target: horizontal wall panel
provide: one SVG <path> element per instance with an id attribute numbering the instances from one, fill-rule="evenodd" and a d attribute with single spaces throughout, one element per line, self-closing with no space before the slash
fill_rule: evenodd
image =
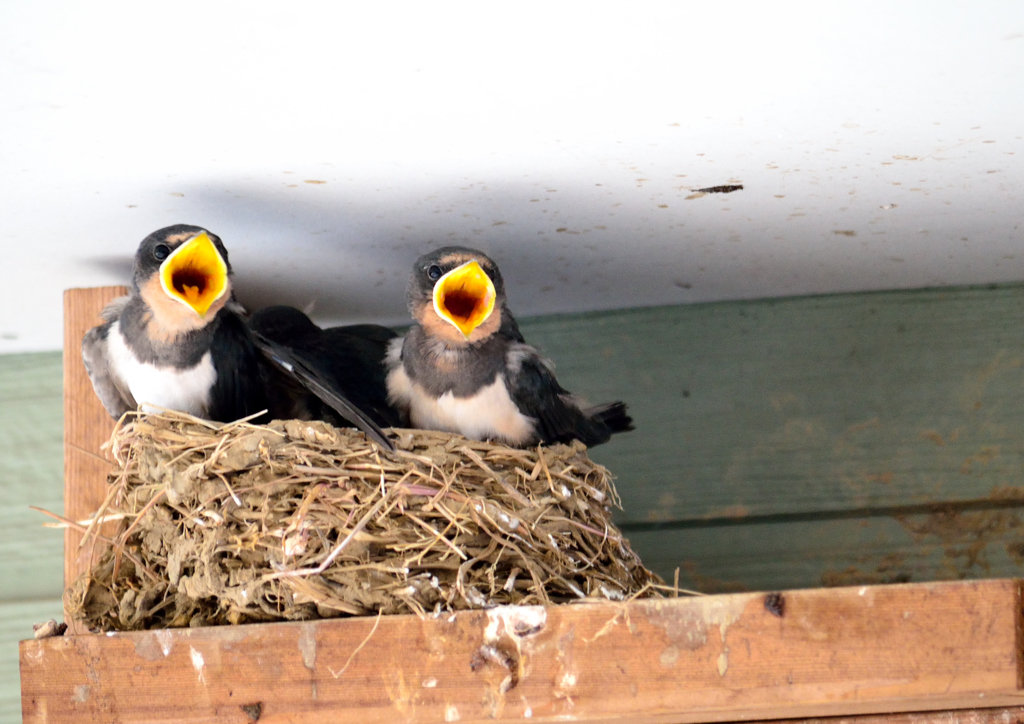
<path id="1" fill-rule="evenodd" d="M 997 499 L 1019 494 L 1024 456 L 1024 287 L 1016 286 L 906 291 L 666 307 L 524 320 L 523 333 L 555 360 L 564 386 L 595 401 L 626 399 L 638 429 L 593 450 L 593 457 L 616 473 L 625 508 L 621 521 L 668 521 L 832 511 L 965 499 Z"/>
<path id="2" fill-rule="evenodd" d="M 626 535 L 644 563 L 671 584 L 676 567 L 680 568 L 680 587 L 708 593 L 945 580 L 1024 577 L 1024 508 L 998 508 L 955 512 L 950 510 L 906 515 L 732 524 L 642 531 L 626 531 Z"/>
<path id="3" fill-rule="evenodd" d="M 59 597 L 62 590 L 63 531 L 41 527 L 48 518 L 29 509 L 30 505 L 61 513 L 63 508 L 62 447 L 63 432 L 61 355 L 57 353 L 0 356 L 0 484 L 4 490 L 0 502 L 0 597 L 4 601 Z"/>

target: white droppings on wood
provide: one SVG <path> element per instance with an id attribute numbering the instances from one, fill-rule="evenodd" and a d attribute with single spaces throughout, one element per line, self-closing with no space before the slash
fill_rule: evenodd
<path id="1" fill-rule="evenodd" d="M 162 652 L 165 657 L 169 655 L 173 648 L 173 633 L 169 630 L 165 629 L 156 632 L 156 639 L 160 646 Z"/>
<path id="2" fill-rule="evenodd" d="M 547 615 L 545 608 L 541 606 L 499 606 L 487 610 L 488 623 L 484 631 L 484 640 L 486 644 L 495 644 L 503 634 L 507 634 L 519 649 L 521 640 L 539 632 L 545 627 Z"/>
<path id="3" fill-rule="evenodd" d="M 727 595 L 681 599 L 659 600 L 641 603 L 640 607 L 646 611 L 649 621 L 665 630 L 669 644 L 674 644 L 685 650 L 695 650 L 707 644 L 710 631 L 716 626 L 719 630 L 721 643 L 725 644 L 728 629 L 743 613 L 747 605 L 754 597 L 750 594 L 731 594 Z"/>
<path id="4" fill-rule="evenodd" d="M 316 633 L 316 624 L 310 623 L 303 623 L 301 627 L 298 639 L 298 647 L 301 654 L 304 666 L 311 671 L 315 670 L 317 654 Z"/>
<path id="5" fill-rule="evenodd" d="M 445 707 L 445 722 L 452 722 L 459 721 L 460 717 L 459 711 L 456 706 L 450 704 Z"/>
<path id="6" fill-rule="evenodd" d="M 197 674 L 200 683 L 206 683 L 204 673 L 205 661 L 201 652 L 190 646 L 190 654 L 193 666 Z"/>

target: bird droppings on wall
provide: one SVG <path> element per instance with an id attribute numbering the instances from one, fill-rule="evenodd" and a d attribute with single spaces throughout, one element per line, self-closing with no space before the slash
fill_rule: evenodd
<path id="1" fill-rule="evenodd" d="M 742 184 L 728 184 L 724 185 L 720 185 L 693 190 L 696 191 L 694 192 L 707 194 L 720 193 L 725 194 L 745 189 Z"/>

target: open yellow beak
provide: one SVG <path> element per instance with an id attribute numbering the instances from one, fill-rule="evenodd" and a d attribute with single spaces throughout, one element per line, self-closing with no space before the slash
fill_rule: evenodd
<path id="1" fill-rule="evenodd" d="M 195 311 L 200 317 L 204 317 L 211 306 L 226 292 L 228 275 L 227 265 L 208 235 L 204 231 L 180 246 L 161 263 L 160 272 L 161 287 L 168 296 L 181 302 Z"/>
<path id="2" fill-rule="evenodd" d="M 466 338 L 489 317 L 493 310 L 496 297 L 494 285 L 490 278 L 476 261 L 470 261 L 448 272 L 436 282 L 433 291 L 433 302 L 436 313 L 459 329 Z"/>

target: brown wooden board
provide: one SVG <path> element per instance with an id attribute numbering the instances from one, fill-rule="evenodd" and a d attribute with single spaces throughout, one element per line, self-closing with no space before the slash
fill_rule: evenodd
<path id="1" fill-rule="evenodd" d="M 493 719 L 682 722 L 763 719 L 1015 705 L 1021 703 L 1021 587 L 1018 581 L 989 581 L 810 590 L 773 594 L 744 594 L 557 607 L 506 607 L 436 618 L 405 616 L 76 636 L 21 642 L 24 724 L 81 721 L 158 722 L 244 722 L 257 704 L 266 722 L 469 722 Z"/>
<path id="2" fill-rule="evenodd" d="M 1024 719 L 1024 706 L 993 708 L 901 713 L 836 717 L 814 718 L 800 720 L 801 724 L 1020 724 Z"/>
<path id="3" fill-rule="evenodd" d="M 0 722 L 7 724 L 21 722 L 21 710 L 22 706 L 19 673 L 19 641 L 32 636 L 33 626 L 52 618 L 60 620 L 62 613 L 62 604 L 60 598 L 15 602 L 0 602 Z"/>
<path id="4" fill-rule="evenodd" d="M 64 353 L 64 463 L 65 473 L 64 502 L 65 516 L 72 520 L 82 520 L 92 515 L 102 503 L 106 492 L 106 478 L 111 464 L 102 456 L 101 447 L 109 438 L 115 424 L 93 392 L 80 352 L 82 339 L 87 330 L 101 323 L 100 313 L 107 303 L 126 292 L 125 287 L 103 287 L 66 290 L 64 297 L 65 328 Z M 91 547 L 80 548 L 82 533 L 69 527 L 64 536 L 64 578 L 65 587 L 88 569 Z"/>

